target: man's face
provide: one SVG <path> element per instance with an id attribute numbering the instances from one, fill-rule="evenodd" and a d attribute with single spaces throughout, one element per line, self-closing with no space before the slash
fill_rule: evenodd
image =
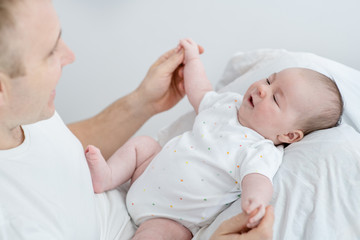
<path id="1" fill-rule="evenodd" d="M 14 36 L 17 49 L 21 50 L 22 56 L 22 61 L 25 67 L 26 73 L 24 76 L 14 78 L 9 80 L 8 97 L 8 117 L 17 124 L 28 124 L 51 117 L 54 113 L 55 109 L 54 104 L 55 92 L 55 88 L 62 72 L 62 67 L 74 61 L 74 55 L 61 39 L 61 30 L 58 18 L 50 0 L 43 0 L 39 1 L 26 1 L 15 9 L 15 17 L 17 24 Z"/>
<path id="2" fill-rule="evenodd" d="M 312 106 L 315 107 L 322 102 L 322 98 L 318 92 L 312 87 L 309 80 L 305 78 L 300 69 L 287 69 L 278 73 L 274 73 L 266 79 L 260 80 L 251 85 L 245 94 L 241 105 L 238 112 L 238 118 L 241 124 L 254 130 L 266 138 L 272 140 L 275 144 L 279 144 L 278 135 L 285 134 L 299 129 L 297 118 L 303 114 L 310 114 Z"/>

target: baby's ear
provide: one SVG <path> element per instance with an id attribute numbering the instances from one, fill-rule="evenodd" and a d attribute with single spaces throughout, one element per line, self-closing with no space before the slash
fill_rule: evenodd
<path id="1" fill-rule="evenodd" d="M 277 136 L 278 140 L 283 143 L 287 143 L 290 144 L 301 140 L 304 136 L 304 134 L 302 130 L 296 130 L 291 132 L 290 132 L 286 134 L 282 134 Z"/>

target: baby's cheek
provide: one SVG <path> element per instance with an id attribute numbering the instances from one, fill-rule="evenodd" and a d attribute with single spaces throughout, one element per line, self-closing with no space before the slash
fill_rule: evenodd
<path id="1" fill-rule="evenodd" d="M 271 106 L 265 104 L 260 106 L 259 107 L 257 113 L 260 116 L 262 116 L 262 118 L 269 121 L 273 121 L 273 119 L 276 119 L 278 115 L 278 112 L 274 110 L 275 109 Z"/>

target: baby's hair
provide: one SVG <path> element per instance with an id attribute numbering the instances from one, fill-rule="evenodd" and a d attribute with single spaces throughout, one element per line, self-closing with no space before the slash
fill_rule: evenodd
<path id="1" fill-rule="evenodd" d="M 325 129 L 337 126 L 340 122 L 341 116 L 343 112 L 343 108 L 344 104 L 342 97 L 336 82 L 323 74 L 310 69 L 303 68 L 302 71 L 309 79 L 314 85 L 314 87 L 319 87 L 319 91 L 328 91 L 329 96 L 329 100 L 324 105 L 317 109 L 315 109 L 309 114 L 303 114 L 304 118 L 300 120 L 300 125 L 305 135 L 317 130 Z"/>

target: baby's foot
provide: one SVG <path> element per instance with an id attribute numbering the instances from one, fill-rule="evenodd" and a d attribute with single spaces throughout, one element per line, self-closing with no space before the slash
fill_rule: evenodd
<path id="1" fill-rule="evenodd" d="M 93 188 L 95 193 L 101 193 L 111 188 L 112 179 L 111 178 L 111 170 L 105 160 L 101 154 L 100 150 L 94 146 L 90 145 L 85 149 L 85 154 L 90 171 L 92 179 Z"/>

